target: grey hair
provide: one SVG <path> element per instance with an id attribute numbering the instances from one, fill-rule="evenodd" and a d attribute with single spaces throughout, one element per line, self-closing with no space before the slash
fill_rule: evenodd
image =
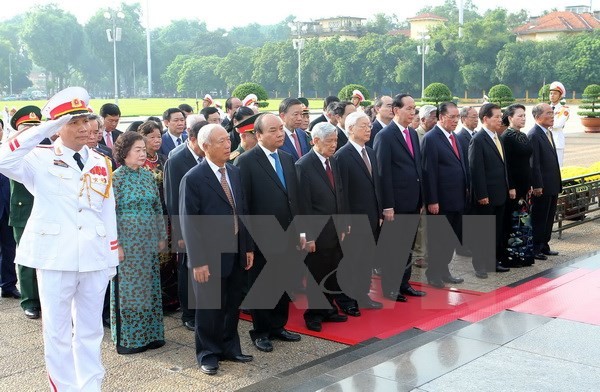
<path id="1" fill-rule="evenodd" d="M 544 103 L 539 103 L 532 108 L 532 115 L 534 119 L 535 119 L 539 118 L 542 114 L 544 110 Z"/>
<path id="2" fill-rule="evenodd" d="M 459 115 L 461 119 L 464 118 L 468 117 L 468 114 L 471 109 L 475 109 L 471 106 L 465 106 L 460 109 Z"/>
<path id="3" fill-rule="evenodd" d="M 369 119 L 369 123 L 370 121 L 368 115 L 363 112 L 356 111 L 348 115 L 345 122 L 345 126 L 347 130 L 351 129 L 349 128 L 355 125 L 360 118 L 365 118 Z"/>
<path id="4" fill-rule="evenodd" d="M 212 133 L 217 129 L 225 129 L 219 124 L 207 124 L 200 129 L 197 137 L 198 143 L 201 147 L 204 144 L 210 144 Z"/>
<path id="5" fill-rule="evenodd" d="M 191 114 L 193 115 L 188 115 L 186 118 L 186 128 L 190 130 L 193 126 L 193 125 L 202 121 L 206 121 L 204 116 L 201 114 Z"/>
<path id="6" fill-rule="evenodd" d="M 419 118 L 421 119 L 428 118 L 431 114 L 433 112 L 437 111 L 437 109 L 435 106 L 431 105 L 423 105 L 419 110 Z"/>
<path id="7" fill-rule="evenodd" d="M 86 117 L 91 121 L 95 121 L 98 123 L 99 129 L 100 130 L 102 130 L 104 127 L 104 119 L 100 116 L 96 114 L 90 114 Z"/>
<path id="8" fill-rule="evenodd" d="M 313 128 L 311 132 L 312 139 L 317 138 L 322 139 L 322 140 L 335 133 L 336 131 L 336 127 L 330 123 L 328 122 L 320 122 L 322 123 L 317 123 Z"/>

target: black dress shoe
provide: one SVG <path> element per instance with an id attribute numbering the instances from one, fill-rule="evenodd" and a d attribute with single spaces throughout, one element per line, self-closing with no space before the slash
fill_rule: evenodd
<path id="1" fill-rule="evenodd" d="M 285 329 L 280 332 L 275 334 L 272 334 L 271 337 L 278 340 L 292 342 L 296 342 L 301 340 L 301 335 L 287 331 Z"/>
<path id="2" fill-rule="evenodd" d="M 444 282 L 440 279 L 427 279 L 428 284 L 433 287 L 438 288 L 445 288 L 445 286 Z"/>
<path id="3" fill-rule="evenodd" d="M 426 296 L 426 292 L 414 289 L 413 287 L 409 287 L 405 289 L 401 289 L 401 294 L 411 296 L 417 297 L 421 297 Z"/>
<path id="4" fill-rule="evenodd" d="M 41 313 L 40 309 L 36 308 L 27 308 L 29 309 L 25 309 L 24 312 L 25 316 L 30 319 L 36 319 L 40 318 L 40 313 Z"/>
<path id="5" fill-rule="evenodd" d="M 322 323 L 318 321 L 313 321 L 305 321 L 306 327 L 309 330 L 317 332 L 321 332 L 322 328 Z"/>
<path id="6" fill-rule="evenodd" d="M 149 349 L 157 349 L 164 346 L 165 345 L 165 341 L 163 340 L 158 340 L 148 344 L 146 347 Z"/>
<path id="7" fill-rule="evenodd" d="M 375 301 L 367 297 L 366 299 L 359 301 L 359 304 L 360 308 L 371 309 L 381 309 L 383 308 L 383 304 L 381 302 Z"/>
<path id="8" fill-rule="evenodd" d="M 348 319 L 349 318 L 345 315 L 337 313 L 336 313 L 326 316 L 323 321 L 328 322 L 346 322 Z"/>
<path id="9" fill-rule="evenodd" d="M 546 250 L 548 251 L 544 251 L 540 252 L 547 256 L 555 256 L 559 254 L 560 253 L 556 251 Z"/>
<path id="10" fill-rule="evenodd" d="M 251 355 L 247 355 L 240 353 L 241 354 L 233 355 L 229 355 L 224 357 L 224 359 L 229 361 L 236 362 L 243 362 L 241 363 L 249 362 L 253 361 L 254 357 Z"/>
<path id="11" fill-rule="evenodd" d="M 8 290 L 2 290 L 0 296 L 4 298 L 10 298 L 19 299 L 21 298 L 21 294 L 19 290 L 15 288 Z"/>
<path id="12" fill-rule="evenodd" d="M 488 276 L 487 272 L 483 271 L 475 271 L 475 276 L 478 278 L 483 279 L 487 279 L 488 277 Z"/>
<path id="13" fill-rule="evenodd" d="M 183 322 L 183 324 L 186 329 L 190 331 L 195 331 L 195 320 L 191 320 Z"/>
<path id="14" fill-rule="evenodd" d="M 442 278 L 442 281 L 446 283 L 455 284 L 459 284 L 464 282 L 464 279 L 459 277 L 455 277 L 450 275 L 447 276 Z"/>
<path id="15" fill-rule="evenodd" d="M 503 267 L 502 265 L 498 264 L 496 266 L 496 272 L 501 273 L 510 271 L 510 268 Z"/>
<path id="16" fill-rule="evenodd" d="M 534 259 L 541 260 L 546 260 L 549 258 L 541 252 L 539 253 L 538 253 L 534 255 Z"/>
<path id="17" fill-rule="evenodd" d="M 271 352 L 273 351 L 273 347 L 271 342 L 268 338 L 264 337 L 256 339 L 253 342 L 254 346 L 259 350 L 265 352 Z"/>
<path id="18" fill-rule="evenodd" d="M 407 298 L 404 295 L 394 291 L 393 291 L 383 295 L 387 298 L 394 301 L 399 302 L 407 302 Z"/>
<path id="19" fill-rule="evenodd" d="M 217 366 L 211 365 L 206 365 L 204 364 L 200 366 L 200 371 L 208 375 L 213 375 L 217 374 L 218 368 L 219 368 L 217 364 Z"/>
<path id="20" fill-rule="evenodd" d="M 118 345 L 116 345 L 116 349 L 118 354 L 125 355 L 141 353 L 147 351 L 147 346 L 141 347 L 129 348 Z"/>
<path id="21" fill-rule="evenodd" d="M 357 317 L 361 316 L 361 312 L 360 311 L 357 307 L 351 306 L 349 307 L 340 309 L 348 315 L 355 317 Z"/>

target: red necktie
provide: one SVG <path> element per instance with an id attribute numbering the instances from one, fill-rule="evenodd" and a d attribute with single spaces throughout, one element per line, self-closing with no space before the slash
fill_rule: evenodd
<path id="1" fill-rule="evenodd" d="M 330 182 L 332 188 L 335 189 L 335 186 L 333 174 L 329 163 L 329 159 L 326 159 L 325 163 L 326 171 L 327 176 Z"/>
<path id="2" fill-rule="evenodd" d="M 302 157 L 302 154 L 300 146 L 299 139 L 296 132 L 294 132 L 296 131 L 292 132 L 292 137 L 294 140 L 295 148 L 299 158 Z"/>
<path id="3" fill-rule="evenodd" d="M 412 143 L 410 136 L 409 130 L 406 127 L 403 132 L 405 136 L 405 140 L 407 144 L 409 150 L 412 157 L 414 158 L 414 153 Z"/>
<path id="4" fill-rule="evenodd" d="M 451 144 L 455 154 L 460 161 L 460 155 L 457 146 L 454 134 L 452 132 L 450 135 Z"/>

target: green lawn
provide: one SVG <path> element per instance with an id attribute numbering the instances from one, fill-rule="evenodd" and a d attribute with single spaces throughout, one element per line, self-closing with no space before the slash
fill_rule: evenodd
<path id="1" fill-rule="evenodd" d="M 183 103 L 187 103 L 196 109 L 196 102 L 195 98 L 156 98 L 146 99 L 132 98 L 130 99 L 119 99 L 119 105 L 123 117 L 134 116 L 157 116 L 161 117 L 163 112 L 168 108 L 175 107 Z M 43 107 L 47 101 L 40 100 L 38 101 L 0 101 L 0 107 L 16 108 L 17 109 L 27 105 L 33 105 Z M 106 103 L 113 103 L 114 99 L 92 99 L 90 104 L 94 112 L 98 112 L 101 106 Z M 278 110 L 281 99 L 269 100 L 269 106 L 265 108 L 261 108 L 262 111 L 274 111 Z M 310 99 L 310 109 L 317 111 L 322 108 L 322 99 Z M 224 105 L 226 99 L 214 99 Z M 200 107 L 202 103 L 200 99 L 199 103 Z"/>

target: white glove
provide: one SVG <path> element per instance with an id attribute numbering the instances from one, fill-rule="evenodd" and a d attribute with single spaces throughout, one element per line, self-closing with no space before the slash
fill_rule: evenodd
<path id="1" fill-rule="evenodd" d="M 60 117 L 60 118 L 53 120 L 49 120 L 39 125 L 36 128 L 37 133 L 47 138 L 49 138 L 58 133 L 58 131 L 72 119 L 73 115 L 68 114 Z"/>

